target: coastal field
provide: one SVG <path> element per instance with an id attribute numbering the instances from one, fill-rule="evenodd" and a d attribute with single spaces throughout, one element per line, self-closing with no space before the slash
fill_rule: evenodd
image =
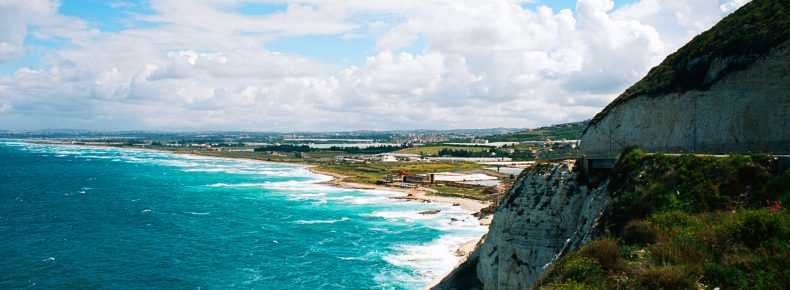
<path id="1" fill-rule="evenodd" d="M 427 156 L 437 156 L 440 150 L 454 150 L 474 152 L 482 152 L 491 149 L 487 147 L 465 146 L 453 146 L 441 145 L 439 146 L 429 146 L 408 148 L 402 149 L 394 152 L 396 153 L 409 154 L 423 154 Z"/>

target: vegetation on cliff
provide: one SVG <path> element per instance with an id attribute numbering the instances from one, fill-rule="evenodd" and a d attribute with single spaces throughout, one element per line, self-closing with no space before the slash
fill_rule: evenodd
<path id="1" fill-rule="evenodd" d="M 590 123 L 592 125 L 601 120 L 611 109 L 628 100 L 638 96 L 656 96 L 669 93 L 675 93 L 705 89 L 731 72 L 744 69 L 774 48 L 790 40 L 790 0 L 753 0 L 722 20 L 711 29 L 697 36 L 684 46 L 666 58 L 662 63 L 650 70 L 646 76 L 628 89 L 594 117 Z"/>
<path id="2" fill-rule="evenodd" d="M 610 176 L 609 192 L 613 199 L 605 226 L 610 234 L 594 240 L 557 261 L 542 279 L 539 286 L 550 289 L 618 288 L 623 289 L 677 289 L 722 287 L 728 289 L 781 289 L 790 287 L 790 214 L 783 206 L 790 198 L 790 170 L 775 175 L 776 163 L 773 158 L 761 155 L 720 157 L 683 155 L 677 156 L 647 154 L 639 150 L 631 150 L 622 156 Z"/>

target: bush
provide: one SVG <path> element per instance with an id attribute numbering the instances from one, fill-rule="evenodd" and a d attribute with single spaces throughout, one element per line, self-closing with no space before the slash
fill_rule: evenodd
<path id="1" fill-rule="evenodd" d="M 562 258 L 552 267 L 548 273 L 539 280 L 539 285 L 550 286 L 550 289 L 598 289 L 603 288 L 607 281 L 600 264 L 597 260 L 583 255 L 577 252 L 575 252 Z M 596 284 L 599 287 L 589 287 Z"/>
<path id="2" fill-rule="evenodd" d="M 681 264 L 697 270 L 701 273 L 702 264 L 707 257 L 703 246 L 699 245 L 695 245 L 692 241 L 687 241 L 683 242 L 679 241 L 672 241 L 655 244 L 647 248 L 649 262 L 654 265 L 676 265 Z"/>
<path id="3" fill-rule="evenodd" d="M 571 280 L 576 281 L 593 280 L 602 277 L 602 271 L 599 263 L 594 259 L 587 257 L 578 257 L 569 260 L 563 267 L 563 274 L 561 280 Z"/>
<path id="4" fill-rule="evenodd" d="M 684 228 L 698 228 L 702 226 L 702 222 L 698 218 L 685 213 L 680 211 L 670 211 L 666 212 L 662 212 L 654 214 L 649 218 L 649 221 L 660 228 L 662 231 L 669 232 Z"/>
<path id="5" fill-rule="evenodd" d="M 606 238 L 604 239 L 594 240 L 583 246 L 580 252 L 582 255 L 596 260 L 603 270 L 610 273 L 618 270 L 622 268 L 622 260 L 617 242 L 612 239 Z"/>
<path id="6" fill-rule="evenodd" d="M 695 289 L 695 281 L 688 276 L 687 273 L 678 267 L 672 266 L 661 266 L 646 269 L 639 273 L 637 279 L 639 287 L 643 289 Z"/>
<path id="7" fill-rule="evenodd" d="M 595 289 L 599 289 L 602 287 L 594 287 L 591 285 L 574 281 L 564 281 L 566 282 L 556 283 L 540 288 L 547 290 L 578 290 Z"/>
<path id="8" fill-rule="evenodd" d="M 772 212 L 771 210 L 764 209 L 756 210 L 746 211 L 734 217 L 735 221 L 730 224 L 731 230 L 736 239 L 745 245 L 753 249 L 756 248 L 763 243 L 772 239 L 777 239 L 781 241 L 785 241 L 790 240 L 790 218 L 785 211 L 778 211 Z"/>
<path id="9" fill-rule="evenodd" d="M 717 157 L 686 155 L 676 156 L 657 154 L 646 154 L 636 148 L 624 152 L 612 171 L 608 190 L 613 199 L 607 222 L 611 231 L 620 233 L 628 220 L 643 219 L 655 213 L 667 211 L 678 211 L 692 213 L 725 210 L 736 210 L 740 208 L 765 206 L 767 201 L 782 201 L 790 199 L 790 191 L 786 186 L 790 181 L 788 174 L 772 175 L 776 160 L 760 155 L 733 155 L 726 157 Z"/>
<path id="10" fill-rule="evenodd" d="M 658 238 L 658 230 L 656 226 L 649 222 L 638 220 L 628 222 L 621 233 L 622 238 L 626 245 L 640 244 L 644 245 L 651 244 L 655 243 Z"/>

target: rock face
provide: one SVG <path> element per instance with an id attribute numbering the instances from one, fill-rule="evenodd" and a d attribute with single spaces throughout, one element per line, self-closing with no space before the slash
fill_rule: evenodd
<path id="1" fill-rule="evenodd" d="M 434 289 L 468 289 L 472 288 L 495 289 L 525 289 L 531 287 L 536 281 L 561 254 L 573 250 L 593 237 L 600 217 L 610 203 L 604 185 L 591 189 L 585 176 L 574 168 L 575 162 L 568 161 L 557 165 L 541 165 L 531 168 L 521 175 L 506 196 L 496 212 L 485 241 L 480 245 L 464 264 L 460 266 Z"/>
<path id="2" fill-rule="evenodd" d="M 693 90 L 680 93 L 671 93 L 655 96 L 637 95 L 609 107 L 589 125 L 580 142 L 581 152 L 588 158 L 598 158 L 615 157 L 627 146 L 635 145 L 649 152 L 700 153 L 735 153 L 764 152 L 778 154 L 790 154 L 790 109 L 790 42 L 786 41 L 742 70 L 734 71 L 714 82 L 706 90 Z M 709 69 L 708 75 L 715 75 L 736 60 L 732 59 L 715 59 Z"/>

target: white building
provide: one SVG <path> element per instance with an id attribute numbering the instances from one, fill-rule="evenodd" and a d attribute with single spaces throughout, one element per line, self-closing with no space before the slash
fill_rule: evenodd
<path id="1" fill-rule="evenodd" d="M 387 154 L 383 154 L 385 155 L 381 155 L 381 159 L 379 159 L 383 162 L 397 162 L 398 160 L 395 156 Z"/>

